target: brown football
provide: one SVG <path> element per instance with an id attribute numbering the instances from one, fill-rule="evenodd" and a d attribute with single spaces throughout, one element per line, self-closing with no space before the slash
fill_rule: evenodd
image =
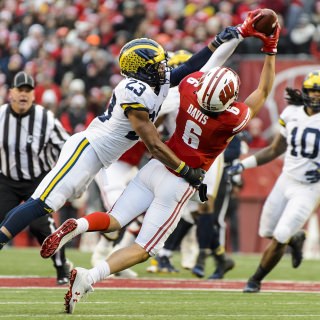
<path id="1" fill-rule="evenodd" d="M 276 25 L 277 21 L 277 15 L 273 10 L 269 9 L 261 9 L 261 13 L 262 13 L 261 17 L 257 20 L 253 26 L 256 31 L 263 33 L 268 36 L 272 34 Z"/>

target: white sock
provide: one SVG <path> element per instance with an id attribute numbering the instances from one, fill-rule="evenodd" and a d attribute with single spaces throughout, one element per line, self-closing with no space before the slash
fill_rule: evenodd
<path id="1" fill-rule="evenodd" d="M 89 226 L 89 224 L 87 220 L 83 218 L 79 218 L 78 220 L 77 218 L 77 226 L 76 231 L 77 229 L 77 234 L 81 234 L 86 232 L 88 230 Z"/>
<path id="2" fill-rule="evenodd" d="M 158 257 L 162 257 L 165 256 L 169 258 L 172 256 L 172 251 L 164 248 L 161 248 L 159 251 L 158 255 L 160 256 Z"/>
<path id="3" fill-rule="evenodd" d="M 94 268 L 87 270 L 89 271 L 89 275 L 88 276 L 90 284 L 94 284 L 107 278 L 110 274 L 110 269 L 109 264 L 105 261 L 100 261 Z"/>

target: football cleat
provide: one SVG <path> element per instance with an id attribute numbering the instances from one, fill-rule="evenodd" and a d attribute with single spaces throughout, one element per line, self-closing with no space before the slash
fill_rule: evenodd
<path id="1" fill-rule="evenodd" d="M 41 257 L 46 258 L 48 258 L 55 254 L 56 250 L 57 251 L 64 245 L 72 239 L 73 239 L 75 235 L 77 235 L 75 231 L 77 227 L 77 223 L 76 219 L 68 219 L 54 232 L 45 239 L 41 247 L 40 253 Z"/>
<path id="2" fill-rule="evenodd" d="M 207 279 L 223 279 L 225 273 L 226 273 L 234 268 L 235 264 L 234 260 L 231 260 L 233 259 L 227 257 L 225 260 L 217 263 L 217 267 L 213 274 Z"/>
<path id="3" fill-rule="evenodd" d="M 71 271 L 70 280 L 69 290 L 65 295 L 65 312 L 72 314 L 74 311 L 76 305 L 81 299 L 86 297 L 89 293 L 95 291 L 89 282 L 88 277 L 88 270 L 83 268 L 78 267 Z"/>
<path id="4" fill-rule="evenodd" d="M 301 263 L 303 259 L 303 245 L 306 238 L 306 232 L 303 230 L 299 231 L 290 239 L 290 240 L 289 244 L 291 248 L 292 263 L 292 267 L 294 268 L 298 268 Z"/>
<path id="5" fill-rule="evenodd" d="M 254 281 L 256 280 L 249 279 L 249 280 L 246 285 L 244 289 L 243 290 L 244 293 L 256 293 L 260 292 L 261 283 L 258 281 Z"/>
<path id="6" fill-rule="evenodd" d="M 165 256 L 160 257 L 158 256 L 157 256 L 158 268 L 158 272 L 163 273 L 177 273 L 180 271 L 174 267 L 171 263 L 169 257 Z"/>
<path id="7" fill-rule="evenodd" d="M 201 265 L 197 265 L 191 270 L 192 274 L 193 274 L 199 278 L 203 278 L 205 276 L 204 269 Z"/>

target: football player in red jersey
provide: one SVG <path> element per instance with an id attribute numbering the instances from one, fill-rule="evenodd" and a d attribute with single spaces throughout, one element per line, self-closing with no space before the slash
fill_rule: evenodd
<path id="1" fill-rule="evenodd" d="M 142 213 L 146 211 L 141 229 L 134 244 L 116 251 L 105 260 L 90 270 L 82 268 L 73 269 L 70 278 L 70 287 L 65 297 L 66 312 L 72 313 L 77 302 L 87 293 L 93 291 L 92 284 L 102 280 L 115 273 L 147 260 L 151 256 L 155 255 L 175 228 L 179 220 L 183 209 L 189 200 L 195 193 L 196 189 L 179 176 L 179 168 L 175 171 L 170 169 L 155 159 L 151 159 L 139 172 L 136 177 L 132 180 L 109 212 L 96 212 L 77 220 L 69 219 L 58 229 L 55 235 L 47 238 L 42 247 L 43 252 L 54 254 L 56 250 L 74 237 L 87 231 L 98 231 L 111 232 L 120 229 Z M 179 86 L 180 96 L 180 107 L 177 119 L 175 132 L 168 142 L 168 146 L 177 153 L 187 165 L 199 167 L 207 170 L 219 154 L 224 150 L 235 134 L 243 130 L 250 119 L 260 110 L 272 88 L 275 75 L 275 57 L 280 30 L 278 24 L 272 36 L 268 37 L 254 30 L 253 24 L 260 12 L 256 11 L 250 13 L 248 17 L 238 30 L 241 36 L 245 37 L 254 35 L 264 41 L 262 50 L 266 55 L 258 86 L 243 103 L 236 101 L 238 95 L 240 82 L 237 74 L 230 69 L 222 67 L 216 67 L 206 72 L 195 72 L 184 78 Z M 199 195 L 205 197 L 205 188 L 203 184 L 199 188 Z M 216 52 L 225 50 L 227 46 L 220 45 Z"/>

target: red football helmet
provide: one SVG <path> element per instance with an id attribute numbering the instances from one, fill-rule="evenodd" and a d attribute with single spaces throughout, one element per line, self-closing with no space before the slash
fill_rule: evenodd
<path id="1" fill-rule="evenodd" d="M 204 113 L 212 113 L 221 112 L 227 109 L 237 98 L 239 90 L 240 81 L 238 75 L 232 70 L 228 68 L 222 67 L 215 67 L 201 77 L 199 81 L 199 86 L 196 92 L 197 99 L 200 106 L 203 109 Z"/>

